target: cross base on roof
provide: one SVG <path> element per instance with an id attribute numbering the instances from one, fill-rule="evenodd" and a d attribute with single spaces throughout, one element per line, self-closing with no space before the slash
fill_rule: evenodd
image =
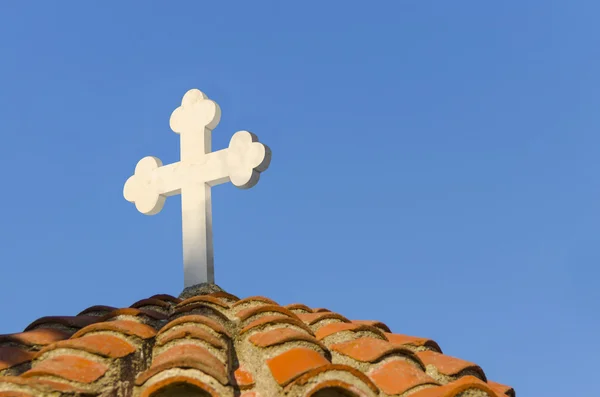
<path id="1" fill-rule="evenodd" d="M 217 292 L 224 292 L 224 290 L 217 285 L 213 283 L 199 283 L 201 284 L 196 284 L 185 288 L 179 296 L 179 298 L 184 300 L 195 296 L 206 295 Z"/>

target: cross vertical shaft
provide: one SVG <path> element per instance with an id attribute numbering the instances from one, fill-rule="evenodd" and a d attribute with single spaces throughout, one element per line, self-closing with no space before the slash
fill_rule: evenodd
<path id="1" fill-rule="evenodd" d="M 214 263 L 212 230 L 211 187 L 203 183 L 191 184 L 183 188 L 181 201 L 182 205 L 182 226 L 183 248 L 184 276 L 184 285 L 187 287 L 201 283 L 214 283 Z"/>
<path id="2" fill-rule="evenodd" d="M 181 190 L 182 220 L 182 232 L 184 275 L 184 286 L 188 287 L 201 283 L 214 283 L 214 254 L 212 236 L 212 215 L 211 188 L 206 182 L 190 180 Z M 206 161 L 206 155 L 211 152 L 211 140 L 212 130 L 200 125 L 197 132 L 180 134 L 180 155 L 182 163 L 191 164 L 201 164 Z"/>

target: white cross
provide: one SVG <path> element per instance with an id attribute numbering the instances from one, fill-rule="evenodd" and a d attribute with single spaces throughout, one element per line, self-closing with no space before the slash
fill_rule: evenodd
<path id="1" fill-rule="evenodd" d="M 154 215 L 161 211 L 167 196 L 181 194 L 184 273 L 184 282 L 186 287 L 205 282 L 214 283 L 214 265 L 212 232 L 211 187 L 230 181 L 239 188 L 245 189 L 253 186 L 258 182 L 260 174 L 268 168 L 271 157 L 271 151 L 267 146 L 260 143 L 255 135 L 247 131 L 239 131 L 234 134 L 227 149 L 211 152 L 211 132 L 219 124 L 221 113 L 219 106 L 198 89 L 192 89 L 185 94 L 179 107 L 172 114 L 170 120 L 170 128 L 180 136 L 180 161 L 163 166 L 159 159 L 151 156 L 145 157 L 138 162 L 133 175 L 125 182 L 123 194 L 126 200 L 133 203 L 140 212 L 147 215 Z"/>

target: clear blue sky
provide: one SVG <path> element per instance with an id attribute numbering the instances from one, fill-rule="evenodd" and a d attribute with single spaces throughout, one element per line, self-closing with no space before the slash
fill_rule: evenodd
<path id="1" fill-rule="evenodd" d="M 0 333 L 19 331 L 40 315 L 72 314 L 97 303 L 124 307 L 155 293 L 178 294 L 182 288 L 180 199 L 171 196 L 161 214 L 146 218 L 122 198 L 122 186 L 141 157 L 154 154 L 166 163 L 178 160 L 178 137 L 168 129 L 169 116 L 187 89 L 198 87 L 220 103 L 224 117 L 213 135 L 213 149 L 224 149 L 235 130 L 250 129 L 274 150 L 272 165 L 256 187 L 245 192 L 228 185 L 212 189 L 217 283 L 238 296 L 265 295 L 283 304 L 300 302 L 337 311 L 353 319 L 380 319 L 398 333 L 432 337 L 447 353 L 479 363 L 491 379 L 513 385 L 520 396 L 594 396 L 600 325 L 599 263 L 600 259 L 600 64 L 599 1 L 425 1 L 366 2 L 341 1 L 83 2 L 4 2 L 0 9 L 0 152 L 2 167 L 0 227 Z"/>

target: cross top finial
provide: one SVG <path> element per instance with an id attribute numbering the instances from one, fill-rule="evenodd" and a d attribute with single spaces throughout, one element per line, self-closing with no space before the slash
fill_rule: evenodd
<path id="1" fill-rule="evenodd" d="M 212 131 L 220 122 L 221 112 L 219 105 L 215 102 L 211 100 L 201 91 L 197 89 L 190 89 L 184 96 L 181 102 L 181 106 L 174 110 L 170 119 L 170 127 L 175 133 L 180 134 L 185 131 L 190 132 L 194 129 L 200 131 L 200 129 L 207 128 Z"/>
<path id="2" fill-rule="evenodd" d="M 192 89 L 185 94 L 179 107 L 173 111 L 170 120 L 170 128 L 180 136 L 180 161 L 164 166 L 158 158 L 150 156 L 141 159 L 135 167 L 134 175 L 126 181 L 123 193 L 126 200 L 133 203 L 140 212 L 147 215 L 157 214 L 163 207 L 167 196 L 182 194 L 182 220 L 184 271 L 185 287 L 207 282 L 214 283 L 214 263 L 212 238 L 211 187 L 230 181 L 237 187 L 244 189 L 254 186 L 258 181 L 261 173 L 267 169 L 270 163 L 271 151 L 267 146 L 260 143 L 255 135 L 247 131 L 238 131 L 232 137 L 228 148 L 211 153 L 211 132 L 219 124 L 221 113 L 218 104 L 210 99 L 200 90 Z"/>

